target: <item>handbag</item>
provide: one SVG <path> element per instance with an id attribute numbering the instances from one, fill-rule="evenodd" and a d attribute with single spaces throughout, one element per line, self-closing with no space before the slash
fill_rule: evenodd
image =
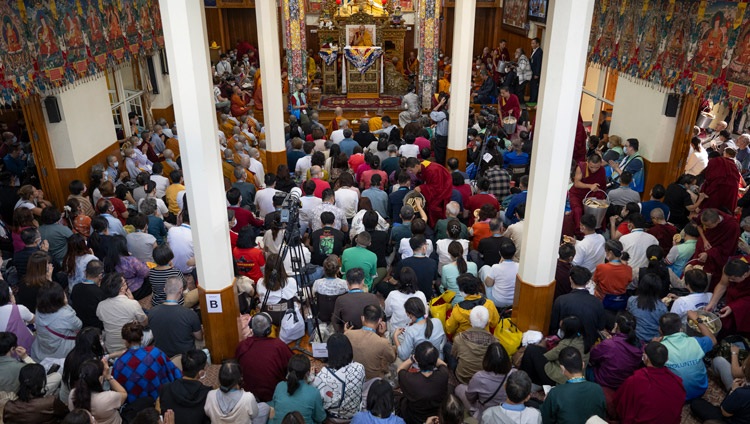
<path id="1" fill-rule="evenodd" d="M 612 311 L 617 311 L 624 310 L 627 305 L 627 301 L 629 297 L 627 293 L 617 295 L 613 294 L 607 294 L 603 297 L 602 301 L 604 309 Z"/>
<path id="2" fill-rule="evenodd" d="M 513 355 L 520 348 L 523 336 L 523 332 L 512 322 L 510 318 L 503 318 L 495 328 L 494 335 L 506 351 L 509 357 Z"/>
<path id="3" fill-rule="evenodd" d="M 22 318 L 21 319 L 20 311 L 17 305 L 13 304 L 12 307 L 10 316 L 5 331 L 13 333 L 17 336 L 17 345 L 23 347 L 30 352 L 31 346 L 34 340 L 34 336 L 26 325 Z"/>
<path id="4" fill-rule="evenodd" d="M 720 343 L 716 345 L 712 351 L 707 354 L 708 357 L 713 358 L 720 356 L 724 358 L 731 363 L 731 346 L 735 345 L 740 346 L 740 350 L 738 354 L 738 359 L 740 364 L 743 364 L 745 360 L 750 354 L 750 340 L 740 335 L 732 335 L 724 337 Z"/>
<path id="5" fill-rule="evenodd" d="M 430 313 L 431 317 L 439 319 L 445 328 L 447 317 L 448 312 L 451 308 L 451 303 L 456 294 L 454 291 L 448 290 L 437 297 L 433 298 L 430 302 Z"/>
<path id="6" fill-rule="evenodd" d="M 288 303 L 288 308 L 284 314 L 280 326 L 279 339 L 286 344 L 297 340 L 303 337 L 305 333 L 305 323 L 300 314 L 294 307 L 294 301 L 291 299 Z"/>

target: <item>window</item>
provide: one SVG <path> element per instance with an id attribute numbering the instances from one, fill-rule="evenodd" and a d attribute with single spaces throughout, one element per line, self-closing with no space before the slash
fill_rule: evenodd
<path id="1" fill-rule="evenodd" d="M 118 141 L 132 136 L 130 125 L 127 125 L 128 121 L 128 113 L 135 112 L 138 120 L 137 125 L 140 127 L 145 127 L 145 122 L 142 101 L 143 89 L 143 85 L 141 80 L 140 69 L 137 62 L 132 62 L 118 69 L 108 69 L 105 74 L 108 86 L 112 115 Z"/>

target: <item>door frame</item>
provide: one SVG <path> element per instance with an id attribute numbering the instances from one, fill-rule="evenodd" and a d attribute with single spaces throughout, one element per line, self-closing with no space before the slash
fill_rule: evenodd
<path id="1" fill-rule="evenodd" d="M 47 200 L 51 201 L 58 209 L 62 209 L 67 199 L 66 191 L 64 191 L 61 183 L 55 162 L 46 125 L 46 120 L 42 109 L 40 96 L 34 95 L 20 103 L 27 130 L 30 138 L 31 146 L 41 186 Z"/>

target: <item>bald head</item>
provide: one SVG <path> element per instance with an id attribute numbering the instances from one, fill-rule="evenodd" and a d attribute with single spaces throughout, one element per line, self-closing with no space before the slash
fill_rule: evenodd
<path id="1" fill-rule="evenodd" d="M 338 117 L 342 116 L 343 114 L 343 109 L 340 107 L 336 107 L 335 111 L 335 115 Z"/>
<path id="2" fill-rule="evenodd" d="M 660 208 L 654 208 L 650 213 L 650 217 L 653 223 L 661 224 L 664 223 L 665 219 L 664 211 Z"/>
<path id="3" fill-rule="evenodd" d="M 719 121 L 716 125 L 716 129 L 717 133 L 719 131 L 725 130 L 728 126 L 727 122 L 725 121 Z"/>
<path id="4" fill-rule="evenodd" d="M 225 159 L 232 159 L 233 157 L 233 153 L 231 149 L 224 149 L 223 153 Z"/>
<path id="5" fill-rule="evenodd" d="M 172 150 L 170 149 L 165 149 L 162 153 L 165 159 L 174 159 L 174 154 Z"/>
<path id="6" fill-rule="evenodd" d="M 316 165 L 310 168 L 311 178 L 320 178 L 322 173 L 322 169 L 320 166 Z"/>

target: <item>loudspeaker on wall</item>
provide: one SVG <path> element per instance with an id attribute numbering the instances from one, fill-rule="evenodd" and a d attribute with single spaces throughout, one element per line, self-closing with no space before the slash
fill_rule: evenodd
<path id="1" fill-rule="evenodd" d="M 680 99 L 680 95 L 676 94 L 669 94 L 668 97 L 666 106 L 664 114 L 668 117 L 676 117 L 678 112 Z"/>
<path id="2" fill-rule="evenodd" d="M 58 123 L 62 121 L 62 117 L 61 116 L 60 111 L 56 97 L 52 96 L 44 98 L 44 103 L 47 113 L 48 119 L 50 123 Z"/>

